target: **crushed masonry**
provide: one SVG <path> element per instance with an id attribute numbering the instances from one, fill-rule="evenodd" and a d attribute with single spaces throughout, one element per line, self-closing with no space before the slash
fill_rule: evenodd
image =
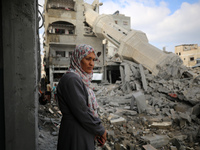
<path id="1" fill-rule="evenodd" d="M 152 150 L 161 149 L 165 150 L 186 149 L 200 149 L 200 76 L 198 71 L 190 69 L 187 73 L 183 73 L 182 78 L 175 78 L 171 77 L 166 80 L 157 76 L 154 76 L 147 70 L 140 65 L 130 61 L 125 60 L 120 64 L 121 81 L 116 81 L 116 84 L 100 83 L 94 83 L 96 96 L 100 107 L 99 110 L 99 115 L 104 125 L 108 132 L 108 139 L 104 147 L 96 149 L 112 150 L 111 149 L 119 150 L 123 149 L 140 150 L 144 149 Z M 43 126 L 48 123 L 52 125 L 52 136 L 56 136 L 58 132 L 60 121 L 62 115 L 58 108 L 57 104 L 52 104 L 49 103 L 45 105 L 41 105 L 42 110 L 39 110 L 41 116 L 38 118 L 43 122 Z M 48 117 L 44 117 L 47 115 L 48 113 Z"/>

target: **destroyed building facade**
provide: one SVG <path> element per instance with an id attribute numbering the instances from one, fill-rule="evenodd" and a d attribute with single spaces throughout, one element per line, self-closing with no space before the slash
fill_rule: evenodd
<path id="1" fill-rule="evenodd" d="M 117 24 L 113 17 L 105 14 L 101 15 L 95 9 L 95 5 L 99 6 L 98 0 L 95 0 L 92 5 L 84 3 L 84 10 L 85 18 L 94 35 L 98 38 L 104 40 L 105 44 L 113 49 L 107 56 L 112 58 L 106 62 L 106 67 L 112 67 L 113 71 L 119 69 L 120 78 L 113 85 L 106 82 L 101 83 L 96 85 L 94 89 L 99 105 L 99 114 L 103 123 L 108 131 L 108 140 L 102 149 L 113 149 L 117 150 L 122 149 L 134 149 L 138 150 L 161 149 L 166 150 L 189 149 L 193 150 L 200 149 L 200 145 L 199 141 L 200 137 L 200 115 L 200 90 L 200 76 L 182 64 L 180 57 L 175 54 L 160 50 L 149 43 L 145 33 L 135 30 L 123 28 Z M 43 107 L 40 111 L 42 113 L 46 110 L 60 119 L 61 117 L 57 106 L 52 105 Z M 109 80 L 112 80 L 112 72 L 108 72 Z M 40 116 L 42 121 L 51 119 Z M 110 46 L 109 42 L 114 44 Z M 118 14 L 117 11 L 114 15 Z"/>
<path id="2" fill-rule="evenodd" d="M 116 46 L 118 49 L 117 55 L 121 58 L 121 60 L 125 59 L 134 61 L 137 63 L 141 64 L 147 69 L 152 72 L 153 75 L 161 77 L 166 79 L 171 77 L 175 77 L 179 78 L 182 74 L 183 73 L 185 68 L 182 64 L 182 60 L 176 55 L 174 53 L 170 53 L 164 52 L 149 43 L 148 39 L 145 33 L 141 31 L 132 29 L 128 30 L 116 24 L 112 17 L 104 14 L 100 15 L 92 9 L 92 7 L 96 3 L 98 3 L 98 1 L 94 1 L 92 5 L 85 3 L 84 4 L 85 9 L 84 13 L 86 18 L 86 21 L 90 27 L 92 27 L 93 31 L 98 38 L 101 39 L 106 39 Z"/>

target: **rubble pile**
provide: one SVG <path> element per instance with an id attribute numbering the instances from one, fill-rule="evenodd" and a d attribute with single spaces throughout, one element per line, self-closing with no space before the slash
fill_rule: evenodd
<path id="1" fill-rule="evenodd" d="M 184 72 L 180 78 L 175 78 L 173 77 L 165 79 L 153 76 L 152 74 L 141 65 L 130 61 L 125 60 L 120 63 L 120 67 L 121 81 L 116 81 L 115 85 L 107 82 L 95 83 L 95 92 L 99 106 L 99 115 L 105 128 L 107 129 L 108 135 L 106 144 L 102 147 L 96 148 L 99 150 L 156 150 L 200 150 L 200 81 L 199 68 L 188 69 L 188 70 Z M 62 115 L 56 102 L 52 100 L 52 103 L 48 103 L 44 105 L 39 105 L 39 150 L 46 149 L 52 150 L 56 149 L 58 131 Z"/>
<path id="2" fill-rule="evenodd" d="M 56 102 L 52 100 L 51 103 L 46 103 L 45 105 L 39 104 L 38 115 L 38 125 L 39 131 L 38 146 L 38 150 L 56 150 L 57 146 L 58 130 L 59 129 L 62 115 L 60 111 Z"/>
<path id="3" fill-rule="evenodd" d="M 102 83 L 96 86 L 96 94 L 100 108 L 100 115 L 106 128 L 108 131 L 108 140 L 102 149 L 108 150 L 113 149 L 118 150 L 127 149 L 138 150 L 143 149 L 154 150 L 156 149 L 173 150 L 185 149 L 192 150 L 200 149 L 200 76 L 196 72 L 191 69 L 184 72 L 181 78 L 177 79 L 173 78 L 165 80 L 163 78 L 155 77 L 147 70 L 142 67 L 142 65 L 127 61 L 123 61 L 120 66 L 121 81 L 117 81 L 116 84 Z"/>

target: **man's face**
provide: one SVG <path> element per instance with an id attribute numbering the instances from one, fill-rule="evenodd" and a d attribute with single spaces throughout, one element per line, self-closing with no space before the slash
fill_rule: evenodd
<path id="1" fill-rule="evenodd" d="M 92 53 L 91 53 L 84 57 L 81 61 L 81 67 L 85 72 L 89 74 L 90 73 L 92 73 L 94 66 L 94 61 L 96 57 L 93 51 Z"/>

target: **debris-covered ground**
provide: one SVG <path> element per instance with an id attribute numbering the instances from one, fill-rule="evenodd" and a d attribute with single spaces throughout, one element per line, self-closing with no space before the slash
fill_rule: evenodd
<path id="1" fill-rule="evenodd" d="M 38 120 L 39 126 L 38 124 L 39 131 L 38 148 L 38 150 L 56 150 L 57 142 L 57 140 L 58 136 L 57 136 L 60 123 L 61 119 L 61 115 L 62 116 L 59 110 L 56 102 L 52 100 L 52 103 L 48 103 L 44 105 L 39 105 L 39 110 L 38 114 L 39 114 Z"/>
<path id="2" fill-rule="evenodd" d="M 106 82 L 103 82 L 99 84 L 95 84 L 95 91 L 98 102 L 100 106 L 99 113 L 103 123 L 108 132 L 108 139 L 103 148 L 99 148 L 97 149 L 110 150 L 144 150 L 195 150 L 200 150 L 200 68 L 189 69 L 183 73 L 182 77 L 178 79 L 170 78 L 164 80 L 158 77 L 152 75 L 140 65 L 125 60 L 120 66 L 121 81 L 118 81 L 114 84 L 110 84 Z M 54 101 L 52 104 L 48 103 L 45 105 L 40 105 L 39 112 L 39 150 L 55 150 L 57 141 L 57 132 L 60 124 L 61 114 L 56 103 Z"/>

